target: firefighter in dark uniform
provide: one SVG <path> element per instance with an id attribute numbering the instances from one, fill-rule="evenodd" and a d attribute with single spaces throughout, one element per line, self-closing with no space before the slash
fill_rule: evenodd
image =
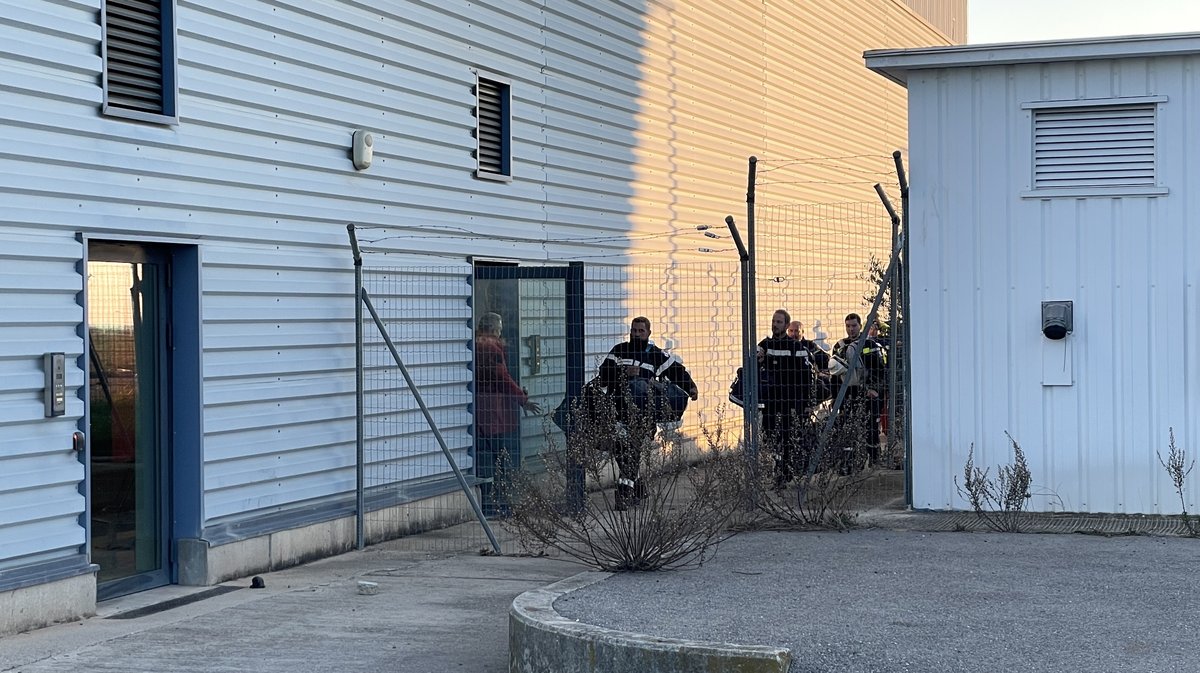
<path id="1" fill-rule="evenodd" d="M 868 336 L 864 341 L 857 368 L 853 375 L 839 416 L 850 420 L 852 436 L 857 435 L 867 450 L 867 454 L 873 464 L 878 461 L 880 448 L 878 422 L 886 390 L 886 366 L 882 345 Z M 862 319 L 857 313 L 849 313 L 845 319 L 846 337 L 836 342 L 833 348 L 833 355 L 848 366 L 851 362 L 853 349 L 860 337 L 862 326 Z"/>
<path id="2" fill-rule="evenodd" d="M 698 388 L 679 358 L 650 343 L 651 326 L 647 318 L 639 316 L 631 320 L 629 341 L 615 345 L 601 364 L 598 377 L 601 384 L 615 397 L 619 420 L 627 421 L 632 410 L 626 408 L 629 402 L 641 412 L 652 411 L 651 406 L 661 404 L 678 407 L 677 400 L 655 398 L 659 391 L 665 391 L 669 397 L 673 390 L 670 386 L 656 387 L 653 382 L 666 379 L 693 400 L 698 399 Z M 623 510 L 638 503 L 643 491 L 639 481 L 641 449 L 652 440 L 656 428 L 655 419 L 642 418 L 640 423 L 626 422 L 628 436 L 617 439 L 614 455 L 620 473 L 616 493 L 616 509 Z M 638 429 L 644 434 L 637 437 Z"/>
<path id="3" fill-rule="evenodd" d="M 812 342 L 802 338 L 796 339 L 786 334 L 791 318 L 786 310 L 781 309 L 772 314 L 772 335 L 758 343 L 758 358 L 765 383 L 760 387 L 763 399 L 763 426 L 765 445 L 775 459 L 775 485 L 780 488 L 793 478 L 795 473 L 792 451 L 793 446 L 805 436 L 806 425 L 811 414 L 811 393 L 814 381 L 814 369 L 823 369 L 827 364 L 827 356 Z"/>

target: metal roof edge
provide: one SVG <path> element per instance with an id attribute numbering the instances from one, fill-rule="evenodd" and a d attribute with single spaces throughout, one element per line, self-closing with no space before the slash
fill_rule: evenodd
<path id="1" fill-rule="evenodd" d="M 1200 32 L 1148 35 L 1138 35 L 1046 41 L 985 44 L 897 49 L 867 50 L 863 55 L 866 67 L 902 85 L 906 85 L 908 72 L 914 70 L 1085 60 L 1163 56 L 1200 53 Z"/>

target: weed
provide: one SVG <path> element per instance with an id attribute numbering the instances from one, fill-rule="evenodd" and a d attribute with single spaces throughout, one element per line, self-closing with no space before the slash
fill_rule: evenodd
<path id="1" fill-rule="evenodd" d="M 1187 478 L 1195 467 L 1195 459 L 1188 463 L 1186 457 L 1186 451 L 1177 447 L 1175 441 L 1172 426 L 1169 430 L 1168 456 L 1165 460 L 1160 452 L 1155 451 L 1159 461 L 1171 478 L 1176 492 L 1180 499 L 1182 515 L 1182 521 L 1189 536 L 1200 537 L 1200 521 L 1188 513 L 1184 493 L 1185 484 Z"/>
<path id="2" fill-rule="evenodd" d="M 1023 450 L 1014 438 L 1006 431 L 1013 448 L 1013 464 L 997 466 L 997 475 L 995 479 L 988 477 L 989 470 L 976 467 L 974 463 L 974 444 L 971 445 L 964 471 L 964 479 L 962 485 L 955 477 L 955 484 L 959 494 L 970 503 L 977 516 L 990 528 L 999 532 L 1020 532 L 1023 511 L 1030 498 L 1031 473 L 1028 467 Z"/>

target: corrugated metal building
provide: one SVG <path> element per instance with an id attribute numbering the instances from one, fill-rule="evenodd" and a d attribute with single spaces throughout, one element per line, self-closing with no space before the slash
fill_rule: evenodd
<path id="1" fill-rule="evenodd" d="M 916 508 L 966 508 L 954 487 L 973 444 L 978 466 L 1011 462 L 1007 430 L 1026 452 L 1034 485 L 1033 510 L 1161 514 L 1180 514 L 1182 502 L 1157 455 L 1167 456 L 1170 432 L 1194 456 L 1200 395 L 1200 345 L 1190 336 L 1200 325 L 1196 291 L 1200 284 L 1200 239 L 1193 234 L 1191 190 L 1199 187 L 1200 165 L 1193 150 L 1200 107 L 1200 35 L 1185 34 L 983 46 L 867 52 L 868 67 L 908 87 L 910 116 L 913 421 L 913 498 Z M 1043 336 L 1044 301 L 1072 301 L 1073 331 L 1061 340 Z M 1196 512 L 1200 486 L 1194 474 L 1184 491 L 1187 510 Z"/>
<path id="2" fill-rule="evenodd" d="M 637 233 L 691 230 L 697 222 L 717 222 L 744 201 L 746 155 L 767 152 L 821 156 L 889 153 L 904 138 L 904 91 L 862 70 L 858 57 L 865 47 L 948 44 L 948 36 L 897 0 L 759 3 L 452 1 L 434 3 L 193 0 L 4 2 L 0 32 L 0 132 L 7 150 L 0 158 L 0 557 L 0 633 L 86 614 L 101 597 L 173 582 L 203 584 L 346 549 L 353 543 L 354 417 L 353 281 L 345 228 L 347 222 L 404 228 L 414 239 L 392 241 L 394 263 L 429 264 L 488 256 L 544 266 L 603 251 L 619 264 L 646 243 Z M 373 162 L 356 170 L 355 131 L 371 131 Z M 803 195 L 807 200 L 848 200 L 844 188 L 829 183 Z M 446 355 L 448 377 L 462 377 L 467 327 L 462 350 Z M 442 289 L 468 306 L 468 284 L 451 278 Z M 601 233 L 616 241 L 572 242 Z"/>

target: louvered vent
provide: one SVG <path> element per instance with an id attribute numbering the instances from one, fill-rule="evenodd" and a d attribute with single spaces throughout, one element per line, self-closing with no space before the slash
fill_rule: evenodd
<path id="1" fill-rule="evenodd" d="M 1034 189 L 1155 185 L 1156 105 L 1146 104 L 1038 109 L 1034 111 Z"/>
<path id="2" fill-rule="evenodd" d="M 509 127 L 509 85 L 479 77 L 477 81 L 477 104 L 476 108 L 477 124 L 477 157 L 479 173 L 487 175 L 506 176 L 510 174 L 509 145 L 508 141 Z"/>
<path id="3" fill-rule="evenodd" d="M 160 1 L 155 0 L 105 0 L 105 27 L 107 86 L 107 101 L 109 106 L 165 115 L 163 92 L 164 88 L 163 69 L 163 24 Z"/>

